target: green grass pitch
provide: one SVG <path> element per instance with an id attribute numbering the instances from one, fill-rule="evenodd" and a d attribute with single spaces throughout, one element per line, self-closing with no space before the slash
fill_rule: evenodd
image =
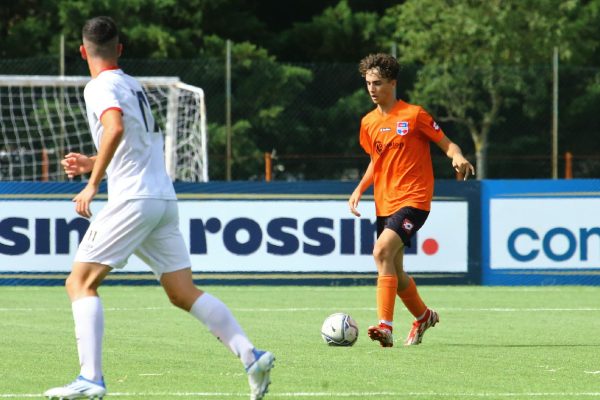
<path id="1" fill-rule="evenodd" d="M 273 351 L 277 358 L 268 399 L 577 399 L 600 398 L 600 287 L 521 287 L 421 286 L 420 291 L 426 303 L 440 312 L 440 323 L 426 334 L 421 346 L 403 347 L 402 342 L 413 320 L 400 302 L 396 304 L 395 321 L 396 345 L 392 348 L 381 348 L 366 336 L 367 327 L 376 321 L 375 287 L 239 286 L 207 286 L 206 290 L 227 303 L 256 346 Z M 104 370 L 110 398 L 139 399 L 248 399 L 247 379 L 239 361 L 192 317 L 172 307 L 159 287 L 110 286 L 101 289 L 105 313 Z M 0 399 L 40 398 L 44 390 L 67 383 L 78 374 L 78 365 L 70 305 L 62 287 L 0 287 Z M 324 345 L 319 332 L 322 321 L 329 313 L 346 311 L 359 323 L 360 335 L 356 344 L 349 348 L 335 348 Z"/>

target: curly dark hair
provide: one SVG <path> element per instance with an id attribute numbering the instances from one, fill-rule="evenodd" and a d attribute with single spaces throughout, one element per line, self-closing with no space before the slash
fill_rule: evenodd
<path id="1" fill-rule="evenodd" d="M 391 55 L 384 53 L 378 53 L 376 54 L 371 54 L 362 59 L 359 64 L 359 71 L 361 76 L 365 77 L 368 71 L 376 68 L 382 78 L 390 80 L 397 80 L 400 68 L 398 61 Z"/>

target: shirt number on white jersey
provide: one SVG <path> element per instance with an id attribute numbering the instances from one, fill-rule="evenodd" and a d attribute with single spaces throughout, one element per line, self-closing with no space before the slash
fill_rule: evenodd
<path id="1" fill-rule="evenodd" d="M 139 91 L 135 92 L 132 89 L 132 93 L 137 96 L 138 102 L 145 127 L 147 132 L 150 132 L 148 125 L 148 122 L 146 116 L 146 112 L 152 117 L 152 112 L 146 97 L 143 91 Z M 157 126 L 156 121 L 153 128 L 155 132 L 159 131 Z"/>

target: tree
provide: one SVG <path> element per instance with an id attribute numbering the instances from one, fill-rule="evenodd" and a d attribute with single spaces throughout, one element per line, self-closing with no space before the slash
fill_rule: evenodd
<path id="1" fill-rule="evenodd" d="M 404 4 L 388 9 L 383 24 L 393 31 L 392 38 L 399 46 L 399 59 L 406 63 L 415 63 L 420 65 L 415 84 L 411 93 L 412 99 L 436 110 L 441 121 L 451 121 L 467 130 L 473 140 L 476 154 L 477 177 L 481 179 L 487 177 L 486 158 L 490 133 L 499 120 L 502 109 L 516 102 L 534 98 L 547 89 L 548 77 L 538 76 L 535 66 L 548 63 L 554 46 L 559 46 L 563 60 L 572 56 L 570 45 L 571 32 L 580 12 L 578 0 L 537 1 L 533 0 L 515 1 L 490 0 L 486 1 L 464 0 L 408 0 Z"/>
<path id="2" fill-rule="evenodd" d="M 128 57 L 152 58 L 190 58 L 197 57 L 204 45 L 203 38 L 214 34 L 235 40 L 251 40 L 265 35 L 268 31 L 266 26 L 253 13 L 256 0 L 100 0 L 93 1 L 82 0 L 15 0 L 4 2 L 0 10 L 0 54 L 4 57 L 27 57 L 57 54 L 60 35 L 65 35 L 67 51 L 76 51 L 81 41 L 81 27 L 88 18 L 99 15 L 110 15 L 119 23 L 122 38 L 128 49 Z"/>
<path id="3" fill-rule="evenodd" d="M 296 22 L 293 27 L 281 33 L 273 46 L 273 51 L 281 59 L 288 61 L 304 62 L 308 61 L 355 62 L 369 53 L 377 50 L 376 36 L 378 32 L 378 24 L 379 16 L 372 12 L 353 12 L 349 5 L 347 0 L 342 0 L 336 5 L 325 9 L 322 14 L 316 15 L 308 22 Z"/>
<path id="4" fill-rule="evenodd" d="M 303 94 L 307 84 L 312 80 L 312 72 L 303 68 L 277 62 L 267 51 L 247 42 L 232 44 L 232 151 L 233 155 L 232 174 L 234 179 L 256 178 L 262 171 L 263 153 L 274 149 L 287 150 L 303 139 L 303 126 L 291 125 L 288 117 L 290 112 L 294 112 L 294 105 Z M 223 115 L 225 100 L 222 91 L 211 96 L 211 103 L 223 108 L 213 113 L 211 129 L 210 149 L 212 153 L 225 154 L 226 139 L 224 121 L 217 116 Z M 224 76 L 224 57 L 225 41 L 218 37 L 212 36 L 205 39 L 206 46 L 204 50 L 207 56 L 219 57 L 220 63 L 213 63 L 212 69 L 208 71 L 212 78 L 222 80 Z M 216 165 L 210 174 L 218 179 L 224 179 L 224 162 Z"/>
<path id="5" fill-rule="evenodd" d="M 55 17 L 57 10 L 56 4 L 52 1 L 46 0 L 21 0 L 19 1 L 5 1 L 0 8 L 0 56 L 4 59 L 9 58 L 30 57 L 34 55 L 47 55 L 47 49 L 55 38 L 47 33 L 56 30 Z"/>

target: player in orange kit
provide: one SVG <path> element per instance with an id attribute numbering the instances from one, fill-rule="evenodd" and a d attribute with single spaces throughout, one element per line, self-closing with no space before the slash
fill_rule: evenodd
<path id="1" fill-rule="evenodd" d="M 463 155 L 460 147 L 447 138 L 435 121 L 423 108 L 396 99 L 395 92 L 399 67 L 397 60 L 389 54 L 371 54 L 360 61 L 359 70 L 365 80 L 368 92 L 377 107 L 361 119 L 360 143 L 371 159 L 367 169 L 358 185 L 349 198 L 350 212 L 360 217 L 357 207 L 364 191 L 373 183 L 377 220 L 377 240 L 372 253 L 378 270 L 377 289 L 377 307 L 379 324 L 368 328 L 368 334 L 371 339 L 379 342 L 382 347 L 393 347 L 393 319 L 396 294 L 416 319 L 404 345 L 416 345 L 421 343 L 424 332 L 439 321 L 438 313 L 425 305 L 418 292 L 414 280 L 405 273 L 403 266 L 404 246 L 410 246 L 410 239 L 422 227 L 428 216 L 433 195 L 434 179 L 429 143 L 434 141 L 452 161 L 452 165 L 457 172 L 465 177 L 476 172 L 474 168 Z"/>

